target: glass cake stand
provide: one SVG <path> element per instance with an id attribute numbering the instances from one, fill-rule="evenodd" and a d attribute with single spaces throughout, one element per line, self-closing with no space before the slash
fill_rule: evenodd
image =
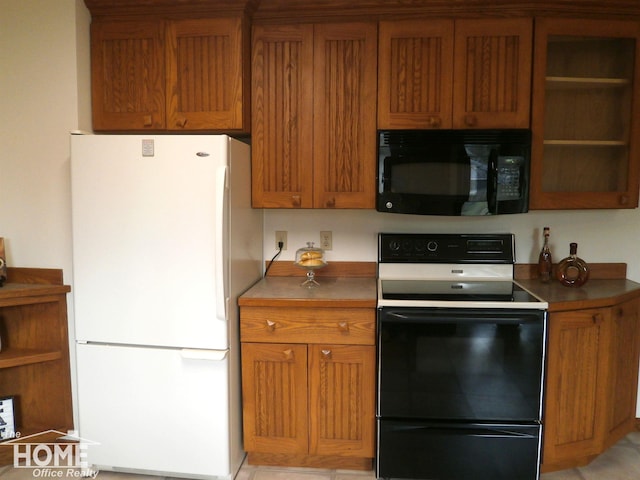
<path id="1" fill-rule="evenodd" d="M 324 261 L 324 253 L 322 249 L 314 247 L 314 242 L 307 242 L 307 247 L 298 249 L 296 255 L 294 264 L 300 268 L 307 270 L 306 280 L 300 286 L 311 287 L 319 286 L 319 283 L 315 279 L 315 270 L 325 267 L 328 263 Z"/>

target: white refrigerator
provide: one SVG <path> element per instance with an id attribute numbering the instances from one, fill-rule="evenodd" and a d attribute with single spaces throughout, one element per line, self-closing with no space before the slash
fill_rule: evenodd
<path id="1" fill-rule="evenodd" d="M 242 461 L 239 327 L 237 297 L 259 279 L 262 273 L 262 210 L 251 209 L 250 150 L 248 145 L 224 135 L 107 135 L 71 134 L 71 170 L 73 238 L 73 288 L 77 366 L 79 435 L 86 444 L 86 459 L 91 468 L 189 478 L 234 478 Z"/>

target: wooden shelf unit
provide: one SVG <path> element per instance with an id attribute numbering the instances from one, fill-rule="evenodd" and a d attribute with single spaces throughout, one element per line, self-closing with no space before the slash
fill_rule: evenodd
<path id="1" fill-rule="evenodd" d="M 0 353 L 0 397 L 13 396 L 16 415 L 16 431 L 23 437 L 50 430 L 65 432 L 73 428 L 68 338 L 66 295 L 71 287 L 62 284 L 62 271 L 52 269 L 39 269 L 9 268 L 8 281 L 0 290 L 0 334 L 2 338 L 2 349 Z M 13 448 L 0 444 L 0 465 L 12 464 L 13 460 Z"/>

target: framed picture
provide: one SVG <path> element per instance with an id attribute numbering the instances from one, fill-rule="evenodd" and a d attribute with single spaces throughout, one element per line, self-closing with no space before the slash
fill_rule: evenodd
<path id="1" fill-rule="evenodd" d="M 2 287 L 7 278 L 6 259 L 5 253 L 4 238 L 0 236 L 0 287 Z"/>
<path id="2" fill-rule="evenodd" d="M 15 420 L 14 397 L 5 397 L 0 399 L 0 441 L 14 438 L 16 433 L 15 428 Z"/>

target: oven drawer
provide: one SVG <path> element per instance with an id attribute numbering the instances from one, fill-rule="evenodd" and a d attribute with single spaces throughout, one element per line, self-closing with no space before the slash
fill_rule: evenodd
<path id="1" fill-rule="evenodd" d="M 407 422 L 382 419 L 378 423 L 379 439 L 376 469 L 378 478 L 419 478 L 445 480 L 471 479 L 478 480 L 535 480 L 539 478 L 539 460 L 541 429 L 540 424 L 498 424 L 427 422 L 412 421 Z"/>
<path id="2" fill-rule="evenodd" d="M 241 307 L 240 316 L 241 342 L 317 343 L 375 345 L 375 323 L 376 313 L 375 309 L 359 308 L 264 307 Z"/>

